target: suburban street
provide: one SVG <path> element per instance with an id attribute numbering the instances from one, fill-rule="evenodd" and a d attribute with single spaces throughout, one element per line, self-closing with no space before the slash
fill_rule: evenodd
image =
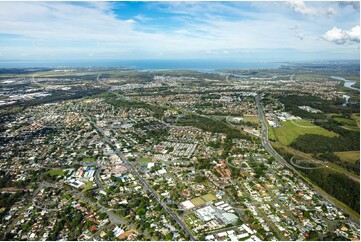
<path id="1" fill-rule="evenodd" d="M 335 203 L 331 200 L 331 196 L 321 189 L 313 184 L 307 179 L 302 175 L 291 165 L 281 156 L 274 150 L 270 143 L 268 139 L 268 126 L 265 119 L 264 115 L 263 108 L 260 102 L 260 94 L 255 97 L 258 113 L 258 117 L 262 125 L 261 136 L 260 135 L 261 139 L 263 145 L 266 149 L 276 160 L 284 165 L 294 172 L 296 174 L 305 182 L 319 193 L 323 198 L 349 215 L 352 220 L 358 223 L 360 221 L 359 218 L 354 216 L 343 209 L 342 207 Z"/>
<path id="2" fill-rule="evenodd" d="M 157 200 L 158 203 L 177 223 L 190 237 L 190 239 L 194 241 L 196 239 L 188 229 L 181 219 L 175 214 L 167 207 L 153 190 L 147 182 L 145 181 L 134 167 L 124 156 L 118 149 L 115 149 L 115 152 L 118 156 L 124 163 L 129 170 L 137 177 L 147 191 L 151 193 L 153 197 Z M 104 131 L 93 122 L 89 116 L 87 116 L 87 117 L 99 134 L 103 137 L 103 141 L 112 147 L 112 148 L 115 147 L 113 143 L 110 140 L 104 133 Z"/>

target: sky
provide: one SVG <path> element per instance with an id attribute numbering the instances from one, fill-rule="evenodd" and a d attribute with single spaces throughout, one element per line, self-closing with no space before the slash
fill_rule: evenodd
<path id="1" fill-rule="evenodd" d="M 296 60 L 341 59 L 360 59 L 360 7 L 358 2 L 320 2 L 296 0 L 289 1 L 245 2 L 97 2 L 0 2 L 0 60 L 104 60 L 117 59 L 121 60 L 174 59 L 213 59 Z"/>

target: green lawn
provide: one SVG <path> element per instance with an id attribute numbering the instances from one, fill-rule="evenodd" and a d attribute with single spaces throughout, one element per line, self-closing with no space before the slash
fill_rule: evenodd
<path id="1" fill-rule="evenodd" d="M 148 163 L 152 162 L 152 159 L 150 158 L 143 157 L 139 159 L 139 162 L 144 163 Z"/>
<path id="2" fill-rule="evenodd" d="M 64 175 L 64 171 L 62 170 L 48 170 L 50 171 L 46 172 L 52 176 L 63 176 Z"/>
<path id="3" fill-rule="evenodd" d="M 282 144 L 287 145 L 289 145 L 294 140 L 298 137 L 305 134 L 315 134 L 322 135 L 330 137 L 336 136 L 336 134 L 325 129 L 321 127 L 315 125 L 307 121 L 301 120 L 295 120 L 291 121 L 289 120 L 281 123 L 284 126 L 282 127 L 273 128 L 274 134 L 276 138 L 276 140 Z"/>
<path id="4" fill-rule="evenodd" d="M 336 155 L 343 161 L 347 162 L 354 163 L 358 160 L 360 160 L 360 151 L 347 151 L 345 152 L 335 152 Z"/>
<path id="5" fill-rule="evenodd" d="M 94 162 L 95 160 L 95 158 L 91 157 L 85 157 L 87 158 L 83 158 L 82 161 L 83 162 Z"/>

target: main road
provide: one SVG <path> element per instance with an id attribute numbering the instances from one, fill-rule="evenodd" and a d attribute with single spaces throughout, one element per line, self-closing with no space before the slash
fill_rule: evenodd
<path id="1" fill-rule="evenodd" d="M 260 102 L 260 94 L 255 97 L 257 109 L 258 111 L 258 117 L 261 122 L 262 126 L 261 134 L 260 137 L 263 145 L 270 154 L 280 163 L 281 163 L 287 167 L 300 177 L 306 183 L 315 190 L 325 199 L 332 204 L 347 214 L 357 223 L 359 223 L 360 219 L 359 217 L 354 216 L 354 214 L 350 213 L 349 213 L 342 208 L 337 204 L 332 201 L 332 197 L 327 193 L 312 183 L 302 175 L 291 165 L 281 156 L 274 150 L 270 143 L 268 139 L 268 127 L 264 116 L 263 109 L 263 108 Z"/>
<path id="2" fill-rule="evenodd" d="M 98 127 L 92 120 L 88 115 L 87 117 L 89 121 L 90 121 L 97 131 L 103 137 L 103 141 L 112 147 L 117 155 L 123 162 L 126 166 L 139 180 L 142 184 L 145 190 L 146 190 L 153 195 L 152 196 L 156 199 L 158 203 L 176 222 L 185 232 L 189 236 L 192 241 L 195 241 L 196 239 L 188 229 L 181 219 L 175 214 L 167 207 L 153 190 L 150 186 L 142 177 L 134 167 L 124 156 L 114 145 L 110 139 L 106 136 L 102 128 Z"/>

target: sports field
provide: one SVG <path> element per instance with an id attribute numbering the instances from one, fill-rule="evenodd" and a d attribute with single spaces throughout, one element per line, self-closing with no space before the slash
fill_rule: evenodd
<path id="1" fill-rule="evenodd" d="M 213 194 L 209 193 L 210 194 L 203 195 L 202 198 L 207 202 L 212 201 L 217 199 Z"/>
<path id="2" fill-rule="evenodd" d="M 301 120 L 289 120 L 281 123 L 284 127 L 279 127 L 273 128 L 274 133 L 276 140 L 282 144 L 287 145 L 289 145 L 294 140 L 298 137 L 305 134 L 316 134 L 331 137 L 338 135 L 336 134 L 316 125 L 313 124 L 307 121 Z"/>
<path id="3" fill-rule="evenodd" d="M 206 202 L 200 197 L 195 198 L 190 200 L 195 206 L 198 206 L 203 204 Z"/>

